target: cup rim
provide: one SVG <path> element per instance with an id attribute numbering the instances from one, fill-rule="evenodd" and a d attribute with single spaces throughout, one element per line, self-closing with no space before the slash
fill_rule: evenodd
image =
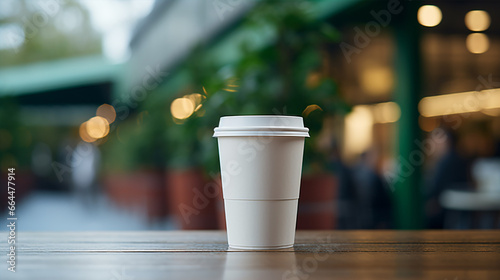
<path id="1" fill-rule="evenodd" d="M 277 126 L 244 126 L 238 127 L 232 126 L 230 127 L 217 127 L 213 130 L 216 131 L 288 131 L 307 132 L 310 130 L 309 129 L 305 127 Z"/>
<path id="2" fill-rule="evenodd" d="M 302 137 L 309 137 L 309 129 L 304 126 L 302 117 L 298 116 L 276 115 L 240 115 L 236 116 L 225 116 L 220 118 L 219 127 L 214 128 L 214 132 L 213 137 L 245 136 L 279 136 Z M 261 121 L 252 122 L 251 119 L 269 119 L 271 124 L 273 124 L 272 120 L 281 119 L 288 119 L 294 121 L 289 125 L 267 125 Z M 242 119 L 241 124 L 236 120 Z"/>

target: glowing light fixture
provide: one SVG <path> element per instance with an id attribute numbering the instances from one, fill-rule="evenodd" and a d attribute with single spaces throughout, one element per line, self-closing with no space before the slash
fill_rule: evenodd
<path id="1" fill-rule="evenodd" d="M 500 108 L 500 89 L 493 89 L 476 92 L 478 91 L 440 95 L 438 96 L 426 97 L 421 100 L 418 105 L 420 114 L 425 117 L 430 117 L 455 114 L 469 113 Z"/>
<path id="2" fill-rule="evenodd" d="M 354 107 L 352 111 L 345 118 L 344 145 L 345 153 L 348 155 L 354 155 L 359 154 L 363 152 L 368 149 L 372 141 L 372 134 L 373 120 L 372 113 L 370 109 L 370 105 L 359 105 Z"/>
<path id="3" fill-rule="evenodd" d="M 358 105 L 354 106 L 351 112 L 345 117 L 344 130 L 344 155 L 349 158 L 365 151 L 369 148 L 372 142 L 372 137 L 373 125 L 377 123 L 382 124 L 397 122 L 402 114 L 399 105 L 394 102 L 384 102 L 382 103 L 367 105 Z M 309 105 L 305 111 L 312 106 L 318 106 L 316 105 Z"/>
<path id="4" fill-rule="evenodd" d="M 441 22 L 442 18 L 442 13 L 438 6 L 431 5 L 424 5 L 419 8 L 417 15 L 418 22 L 422 25 L 428 27 L 432 27 L 436 26 Z"/>
<path id="5" fill-rule="evenodd" d="M 489 28 L 491 21 L 489 14 L 485 11 L 481 10 L 474 10 L 468 12 L 465 17 L 465 23 L 466 25 L 469 30 L 478 32 L 479 31 L 483 31 Z"/>
<path id="6" fill-rule="evenodd" d="M 476 54 L 480 54 L 486 52 L 489 48 L 489 41 L 488 36 L 482 33 L 472 33 L 467 36 L 466 41 L 466 46 L 468 50 L 472 53 Z"/>

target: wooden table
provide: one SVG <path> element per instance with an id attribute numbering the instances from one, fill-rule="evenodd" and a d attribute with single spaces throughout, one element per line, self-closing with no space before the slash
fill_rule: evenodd
<path id="1" fill-rule="evenodd" d="M 7 250 L 6 237 L 0 246 L 3 258 L 0 279 L 51 279 L 92 279 L 121 280 L 144 279 L 304 279 L 437 279 L 441 280 L 484 279 L 500 279 L 500 231 L 297 231 L 295 248 L 281 251 L 255 251 L 247 252 L 227 249 L 225 231 L 167 231 L 162 232 L 89 232 L 67 233 L 17 233 L 17 273 L 8 272 L 5 260 Z M 6 232 L 0 232 L 4 238 Z"/>

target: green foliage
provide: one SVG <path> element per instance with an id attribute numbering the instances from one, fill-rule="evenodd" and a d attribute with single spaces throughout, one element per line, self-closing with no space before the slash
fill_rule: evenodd
<path id="1" fill-rule="evenodd" d="M 311 139 L 306 140 L 305 155 L 305 169 L 315 166 L 325 167 L 324 154 L 318 151 L 315 140 L 322 128 L 324 118 L 329 115 L 346 113 L 349 109 L 338 95 L 336 84 L 329 76 L 325 61 L 328 57 L 328 50 L 338 39 L 338 33 L 334 28 L 326 23 L 312 20 L 300 5 L 284 2 L 277 7 L 264 3 L 259 4 L 240 27 L 240 31 L 251 30 L 253 34 L 272 29 L 276 39 L 265 46 L 256 47 L 249 41 L 235 47 L 240 49 L 240 59 L 227 64 L 220 64 L 224 58 L 213 54 L 213 50 L 217 48 L 200 46 L 193 51 L 184 65 L 177 73 L 184 77 L 182 83 L 167 81 L 165 86 L 151 94 L 141 106 L 141 110 L 147 110 L 151 119 L 146 129 L 150 132 L 130 132 L 129 140 L 123 142 L 123 129 L 120 124 L 120 138 L 126 148 L 113 147 L 117 152 L 124 151 L 132 154 L 124 158 L 117 157 L 116 164 L 127 162 L 141 162 L 140 158 L 152 160 L 152 155 L 161 153 L 164 157 L 166 165 L 170 168 L 188 168 L 203 165 L 208 173 L 218 172 L 219 168 L 217 142 L 212 136 L 221 116 L 234 115 L 303 115 L 305 124 L 310 130 Z M 174 119 L 170 111 L 170 105 L 175 99 L 195 93 L 203 94 L 202 107 L 185 120 Z M 140 149 L 144 146 L 150 150 Z M 143 139 L 150 141 L 142 143 Z"/>
<path id="2" fill-rule="evenodd" d="M 13 98 L 5 97 L 0 99 L 0 125 L 0 166 L 2 171 L 14 167 L 24 169 L 28 169 L 30 164 L 32 145 L 31 146 L 32 138 L 32 133 L 20 123 L 19 112 L 19 107 Z"/>
<path id="3" fill-rule="evenodd" d="M 306 141 L 304 165 L 306 170 L 311 169 L 313 165 L 325 167 L 325 155 L 317 149 L 315 141 L 322 128 L 324 118 L 329 115 L 345 113 L 350 109 L 338 94 L 336 84 L 330 77 L 325 62 L 328 58 L 328 50 L 339 38 L 337 31 L 329 24 L 312 20 L 301 6 L 294 3 L 280 3 L 278 8 L 274 5 L 262 3 L 251 13 L 242 28 L 261 30 L 267 28 L 273 28 L 276 40 L 263 48 L 253 49 L 250 41 L 241 46 L 242 58 L 232 64 L 217 68 L 201 57 L 195 67 L 191 67 L 191 72 L 196 72 L 197 79 L 194 83 L 206 85 L 207 97 L 203 105 L 206 113 L 202 121 L 202 127 L 216 127 L 220 117 L 227 115 L 302 115 L 306 126 L 310 129 L 311 138 Z M 208 132 L 203 139 L 203 163 L 209 171 L 218 170 L 218 165 L 215 160 L 217 156 L 216 141 L 207 138 Z M 207 69 L 211 70 L 198 71 L 195 69 Z M 209 56 L 209 52 L 205 52 L 205 56 Z"/>
<path id="4" fill-rule="evenodd" d="M 162 168 L 164 164 L 164 149 L 165 145 L 160 137 L 164 127 L 163 119 L 158 119 L 159 115 L 143 110 L 137 114 L 130 116 L 124 121 L 118 124 L 113 124 L 114 129 L 110 134 L 106 143 L 103 144 L 103 149 L 104 159 L 103 163 L 106 170 L 119 171 L 126 171 L 140 169 L 155 169 Z"/>
<path id="5" fill-rule="evenodd" d="M 199 166 L 201 149 L 201 144 L 198 138 L 200 127 L 200 119 L 195 117 L 189 118 L 181 124 L 175 123 L 172 118 L 168 119 L 169 123 L 163 134 L 164 137 L 166 149 L 165 153 L 167 158 L 167 165 L 169 168 L 182 169 L 195 166 Z"/>

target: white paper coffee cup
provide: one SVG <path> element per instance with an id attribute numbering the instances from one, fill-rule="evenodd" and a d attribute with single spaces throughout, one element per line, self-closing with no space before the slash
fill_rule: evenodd
<path id="1" fill-rule="evenodd" d="M 221 117 L 219 127 L 214 129 L 214 135 L 218 140 L 228 239 L 229 246 L 238 249 L 279 249 L 293 246 L 295 231 L 304 145 L 304 138 L 309 137 L 308 129 L 304 127 L 302 118 L 293 116 L 233 116 L 231 117 Z"/>

